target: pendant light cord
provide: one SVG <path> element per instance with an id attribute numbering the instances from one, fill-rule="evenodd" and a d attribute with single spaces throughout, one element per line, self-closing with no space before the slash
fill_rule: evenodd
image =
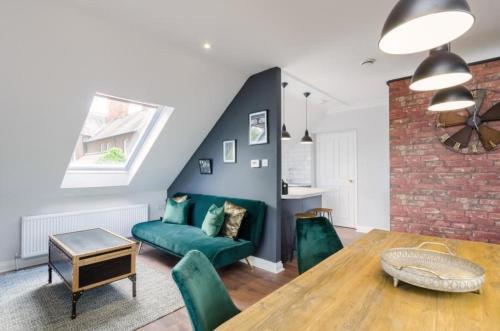
<path id="1" fill-rule="evenodd" d="M 285 91 L 286 85 L 283 85 L 282 100 L 282 123 L 286 123 L 285 114 Z"/>
<path id="2" fill-rule="evenodd" d="M 306 96 L 306 130 L 308 130 L 308 99 Z"/>
<path id="3" fill-rule="evenodd" d="M 305 113 L 306 117 L 306 130 L 308 130 L 308 97 L 310 96 L 310 92 L 305 92 L 304 95 L 306 99 L 306 115 Z"/>

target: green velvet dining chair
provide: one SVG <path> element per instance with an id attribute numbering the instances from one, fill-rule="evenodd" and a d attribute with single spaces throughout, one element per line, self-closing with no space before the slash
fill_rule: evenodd
<path id="1" fill-rule="evenodd" d="M 298 268 L 299 274 L 301 274 L 313 267 L 331 255 L 343 248 L 343 245 L 333 226 L 327 218 L 323 217 L 313 217 L 315 218 L 301 219 L 297 219 L 296 224 L 297 256 Z"/>
<path id="2" fill-rule="evenodd" d="M 194 331 L 211 331 L 240 312 L 231 299 L 223 283 L 212 264 L 204 254 L 196 250 L 192 250 L 185 255 L 177 265 L 173 268 L 172 273 L 173 278 L 179 288 L 189 314 Z"/>

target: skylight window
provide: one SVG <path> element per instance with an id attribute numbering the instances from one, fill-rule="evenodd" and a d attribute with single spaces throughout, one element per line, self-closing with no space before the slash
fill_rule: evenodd
<path id="1" fill-rule="evenodd" d="M 140 165 L 168 119 L 173 109 L 169 107 L 133 101 L 102 94 L 95 94 L 89 112 L 77 141 L 61 187 L 84 187 L 128 185 Z M 95 176 L 88 175 L 100 175 L 97 181 Z M 107 178 L 101 176 L 107 174 Z M 122 180 L 117 180 L 119 176 Z"/>

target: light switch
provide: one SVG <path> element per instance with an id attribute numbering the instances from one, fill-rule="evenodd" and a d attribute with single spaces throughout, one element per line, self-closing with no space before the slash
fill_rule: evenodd
<path id="1" fill-rule="evenodd" d="M 267 167 L 269 166 L 268 161 L 268 159 L 262 159 L 261 161 L 262 167 Z"/>
<path id="2" fill-rule="evenodd" d="M 260 160 L 258 159 L 254 160 L 251 160 L 251 168 L 260 168 Z"/>

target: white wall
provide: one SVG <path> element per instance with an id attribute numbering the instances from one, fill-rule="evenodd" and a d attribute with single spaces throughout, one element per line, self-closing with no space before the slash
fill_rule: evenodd
<path id="1" fill-rule="evenodd" d="M 289 185 L 311 186 L 313 183 L 313 176 L 312 167 L 313 161 L 312 159 L 313 155 L 312 151 L 313 145 L 303 144 L 295 142 L 283 142 L 282 147 L 282 177 Z"/>
<path id="2" fill-rule="evenodd" d="M 338 131 L 353 129 L 357 130 L 358 185 L 358 230 L 363 231 L 373 228 L 390 230 L 390 183 L 389 148 L 389 119 L 388 106 L 377 106 L 379 107 L 334 113 L 324 116 L 315 119 L 311 129 L 314 133 Z"/>
<path id="3" fill-rule="evenodd" d="M 0 4 L 0 43 L 2 47 L 0 63 L 0 265 L 8 265 L 19 251 L 20 216 L 135 203 L 150 203 L 151 217 L 159 216 L 165 190 L 180 171 L 249 75 L 213 61 L 208 54 L 187 51 L 131 24 L 112 20 L 103 13 L 84 12 L 72 7 L 71 2 L 54 0 L 40 1 L 18 0 L 3 0 Z M 174 112 L 130 185 L 126 188 L 60 189 L 61 182 L 95 91 L 126 98 L 175 107 Z"/>
<path id="4" fill-rule="evenodd" d="M 312 185 L 314 180 L 313 162 L 313 151 L 314 145 L 304 145 L 299 143 L 305 132 L 305 99 L 301 94 L 293 93 L 295 94 L 287 93 L 286 98 L 285 117 L 287 130 L 291 135 L 292 139 L 288 141 L 282 141 L 282 178 L 292 184 L 299 184 Z M 322 117 L 325 112 L 323 107 L 312 101 L 309 105 L 309 123 L 313 123 L 317 117 Z M 310 133 L 312 128 L 310 125 L 309 129 Z"/>

